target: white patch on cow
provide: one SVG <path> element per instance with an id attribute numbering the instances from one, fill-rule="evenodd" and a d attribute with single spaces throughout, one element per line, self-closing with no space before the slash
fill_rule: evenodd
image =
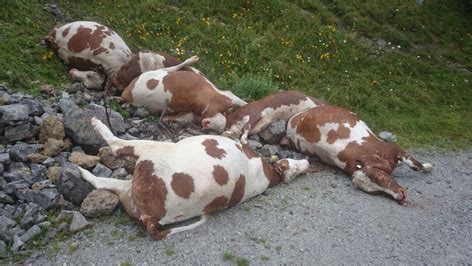
<path id="1" fill-rule="evenodd" d="M 207 104 L 202 112 L 202 116 L 203 115 L 207 112 L 209 107 L 209 103 L 207 103 Z"/>
<path id="2" fill-rule="evenodd" d="M 433 168 L 433 165 L 430 163 L 424 163 L 422 164 L 423 168 L 423 171 L 427 172 L 431 172 Z"/>
<path id="3" fill-rule="evenodd" d="M 246 115 L 231 126 L 227 131 L 231 132 L 231 135 L 235 135 L 237 139 L 242 133 L 244 128 L 250 119 L 250 115 Z"/>
<path id="4" fill-rule="evenodd" d="M 127 62 L 128 57 L 132 54 L 130 49 L 120 36 L 105 26 L 105 31 L 109 29 L 112 33 L 110 36 L 106 35 L 106 37 L 102 40 L 101 47 L 107 48 L 108 52 L 104 52 L 93 56 L 93 51 L 88 48 L 78 53 L 72 52 L 68 48 L 69 40 L 75 35 L 80 27 L 92 29 L 92 33 L 101 25 L 95 22 L 85 21 L 76 21 L 56 28 L 56 33 L 55 40 L 59 48 L 58 55 L 61 59 L 67 63 L 69 57 L 75 57 L 87 59 L 98 65 L 102 65 L 108 76 L 111 76 L 114 72 L 118 71 L 123 64 Z M 70 27 L 68 34 L 64 37 L 61 33 Z M 110 43 L 113 43 L 115 49 L 109 49 Z"/>
<path id="5" fill-rule="evenodd" d="M 331 130 L 337 131 L 339 127 L 339 123 L 326 123 L 321 126 L 317 126 L 319 129 L 321 134 L 319 142 L 315 143 L 309 142 L 296 132 L 297 126 L 293 128 L 290 125 L 287 129 L 287 135 L 295 144 L 300 143 L 298 149 L 303 152 L 307 152 L 311 154 L 316 154 L 326 163 L 337 166 L 342 169 L 345 169 L 346 163 L 339 160 L 338 154 L 345 149 L 348 144 L 355 142 L 360 145 L 364 142 L 363 138 L 371 135 L 371 131 L 363 121 L 358 121 L 354 127 L 350 127 L 349 123 L 344 123 L 343 126 L 350 129 L 350 134 L 349 138 L 336 139 L 334 143 L 331 144 L 327 142 L 328 134 Z"/>
<path id="6" fill-rule="evenodd" d="M 289 163 L 289 168 L 283 173 L 284 175 L 284 180 L 282 180 L 286 183 L 289 183 L 296 177 L 301 173 L 305 171 L 309 168 L 309 164 L 308 160 L 302 159 L 303 160 L 286 159 Z"/>
<path id="7" fill-rule="evenodd" d="M 259 133 L 272 123 L 282 120 L 286 120 L 290 119 L 293 115 L 309 109 L 317 106 L 311 99 L 307 98 L 306 100 L 301 101 L 297 104 L 283 105 L 279 107 L 275 108 L 265 108 L 261 113 L 261 118 L 252 129 L 250 133 L 255 134 Z"/>
<path id="8" fill-rule="evenodd" d="M 165 57 L 157 53 L 149 52 L 140 52 L 139 55 L 139 63 L 141 71 L 141 72 L 145 72 L 159 69 L 164 68 L 164 65 Z"/>
<path id="9" fill-rule="evenodd" d="M 172 97 L 172 92 L 164 90 L 164 85 L 163 81 L 164 77 L 169 73 L 162 70 L 156 70 L 154 71 L 149 71 L 144 73 L 139 76 L 132 91 L 132 97 L 134 103 L 139 103 L 139 105 L 148 108 L 152 112 L 159 112 L 164 109 L 166 105 L 166 101 L 170 102 Z M 146 82 L 151 79 L 155 79 L 159 81 L 158 85 L 152 90 L 148 89 Z"/>

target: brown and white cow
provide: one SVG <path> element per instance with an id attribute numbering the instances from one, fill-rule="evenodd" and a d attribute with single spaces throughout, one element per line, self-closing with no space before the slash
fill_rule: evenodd
<path id="1" fill-rule="evenodd" d="M 120 91 L 124 90 L 131 82 L 134 79 L 140 75 L 144 72 L 155 70 L 163 68 L 175 66 L 181 64 L 179 60 L 172 56 L 160 52 L 140 51 L 140 52 L 129 57 L 127 62 L 121 66 L 119 70 L 111 77 L 111 82 L 109 85 L 116 88 Z"/>
<path id="2" fill-rule="evenodd" d="M 219 133 L 223 132 L 223 135 L 235 139 L 239 139 L 242 134 L 244 140 L 248 134 L 257 134 L 263 130 L 272 123 L 282 120 L 286 121 L 296 114 L 313 107 L 323 104 L 323 102 L 295 91 L 280 91 L 250 103 L 237 109 L 236 111 L 229 113 L 225 116 L 219 113 L 212 117 L 203 119 L 202 122 L 202 127 Z"/>
<path id="3" fill-rule="evenodd" d="M 121 91 L 127 87 L 132 81 L 134 79 L 145 72 L 176 66 L 182 63 L 177 58 L 162 52 L 142 51 L 130 57 L 126 63 L 114 74 L 109 85 L 110 87 L 114 87 Z M 233 106 L 241 106 L 247 103 L 236 96 L 230 91 L 224 91 L 219 89 L 198 70 L 189 66 L 180 68 L 183 70 L 190 71 L 201 76 L 204 80 L 214 91 L 227 97 L 230 99 Z"/>
<path id="4" fill-rule="evenodd" d="M 120 36 L 115 32 L 107 27 L 96 22 L 86 21 L 77 21 L 63 25 L 54 27 L 45 39 L 46 42 L 69 67 L 83 71 L 92 70 L 96 70 L 101 67 L 109 77 L 120 68 L 123 64 L 127 62 L 129 56 L 132 54 L 130 49 Z"/>
<path id="5" fill-rule="evenodd" d="M 366 124 L 355 114 L 343 108 L 329 105 L 322 105 L 298 114 L 291 118 L 287 125 L 286 137 L 282 140 L 283 144 L 287 144 L 306 154 L 319 156 L 326 163 L 339 167 L 352 177 L 353 185 L 369 193 L 383 192 L 389 194 L 400 203 L 404 202 L 406 198 L 405 189 L 399 185 L 391 174 L 395 167 L 402 162 L 406 163 L 411 169 L 427 172 L 432 171 L 432 165 L 428 163 L 421 164 L 401 148 L 395 144 L 383 141 L 376 137 Z"/>
<path id="6" fill-rule="evenodd" d="M 207 215 L 247 200 L 260 194 L 268 188 L 283 181 L 288 182 L 308 168 L 308 161 L 283 159 L 279 161 L 273 166 L 263 160 L 248 146 L 221 136 L 202 135 L 187 138 L 176 143 L 163 142 L 144 140 L 125 140 L 117 138 L 103 123 L 96 118 L 92 118 L 92 124 L 96 130 L 110 146 L 113 152 L 119 155 L 137 157 L 137 162 L 132 180 L 124 180 L 96 177 L 86 170 L 81 168 L 82 177 L 96 188 L 103 188 L 118 194 L 121 202 L 128 214 L 133 218 L 142 222 L 153 239 L 161 239 L 169 235 L 191 229 L 204 223 Z M 161 226 L 186 220 L 200 216 L 200 220 L 190 225 L 164 230 Z"/>
<path id="7" fill-rule="evenodd" d="M 126 87 L 121 96 L 122 101 L 138 106 L 142 106 L 155 113 L 162 112 L 167 105 L 169 114 L 167 120 L 173 115 L 180 115 L 190 113 L 194 114 L 198 122 L 207 117 L 211 117 L 218 113 L 222 113 L 237 105 L 245 102 L 239 103 L 235 102 L 235 98 L 228 96 L 215 88 L 213 84 L 207 80 L 204 76 L 191 71 L 177 71 L 195 62 L 189 59 L 179 65 L 145 72 L 135 79 Z M 197 58 L 196 56 L 191 58 Z"/>

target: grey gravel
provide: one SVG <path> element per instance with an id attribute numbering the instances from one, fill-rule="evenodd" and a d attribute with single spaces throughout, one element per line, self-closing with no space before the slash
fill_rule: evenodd
<path id="1" fill-rule="evenodd" d="M 96 221 L 89 234 L 79 233 L 69 240 L 61 244 L 61 249 L 55 256 L 49 257 L 45 251 L 39 251 L 32 258 L 33 264 L 82 264 L 115 265 L 125 262 L 153 265 L 171 264 L 176 265 L 224 264 L 223 257 L 225 253 L 244 258 L 251 264 L 363 264 L 468 264 L 472 259 L 472 178 L 472 151 L 454 153 L 414 152 L 416 158 L 435 164 L 433 172 L 429 174 L 414 172 L 402 166 L 394 172 L 398 182 L 408 189 L 406 204 L 402 206 L 386 196 L 378 195 L 369 195 L 352 187 L 348 177 L 332 168 L 321 165 L 322 171 L 309 175 L 301 176 L 288 185 L 282 184 L 247 202 L 212 215 L 205 224 L 193 230 L 173 235 L 162 241 L 151 240 L 142 227 L 128 218 L 115 215 L 104 220 Z M 70 243 L 78 243 L 78 250 L 73 253 L 67 252 Z"/>

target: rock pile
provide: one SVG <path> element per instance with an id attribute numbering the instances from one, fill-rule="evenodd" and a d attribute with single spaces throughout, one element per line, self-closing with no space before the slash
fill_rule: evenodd
<path id="1" fill-rule="evenodd" d="M 74 83 L 56 96 L 51 86 L 38 97 L 20 93 L 14 93 L 5 86 L 0 86 L 0 258 L 4 258 L 16 253 L 25 252 L 27 242 L 35 238 L 53 239 L 56 234 L 65 230 L 75 232 L 90 225 L 86 218 L 112 214 L 119 204 L 117 196 L 105 190 L 93 190 L 92 186 L 83 180 L 77 167 L 79 165 L 92 171 L 95 175 L 123 179 L 131 179 L 135 163 L 133 158 L 118 158 L 112 155 L 109 147 L 95 132 L 90 123 L 90 118 L 95 116 L 107 124 L 103 99 L 103 92 L 87 89 L 80 83 Z M 145 109 L 122 104 L 119 108 L 121 113 L 112 111 L 110 118 L 114 133 L 123 139 L 144 139 L 164 141 L 180 140 L 190 136 L 202 134 L 198 127 L 190 124 L 167 125 L 167 130 L 157 125 L 155 117 L 151 117 Z M 276 156 L 280 158 L 304 158 L 301 154 L 285 149 L 277 145 L 283 136 L 285 128 L 285 122 L 277 122 L 259 134 L 249 137 L 249 144 L 263 156 L 269 158 Z"/>

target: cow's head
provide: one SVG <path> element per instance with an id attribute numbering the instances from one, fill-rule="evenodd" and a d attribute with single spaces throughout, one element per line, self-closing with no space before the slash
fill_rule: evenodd
<path id="1" fill-rule="evenodd" d="M 216 113 L 214 116 L 202 119 L 201 125 L 204 130 L 210 130 L 214 131 L 219 134 L 222 133 L 226 126 L 226 117 L 221 113 Z"/>
<path id="2" fill-rule="evenodd" d="M 368 193 L 385 193 L 393 197 L 399 204 L 403 204 L 406 199 L 406 192 L 404 188 L 399 185 L 391 174 L 387 171 L 374 167 L 369 166 L 365 166 L 360 169 L 354 172 L 353 175 L 352 184 L 356 187 Z"/>
<path id="3" fill-rule="evenodd" d="M 285 159 L 281 159 L 274 164 L 274 166 L 277 171 L 282 177 L 284 182 L 288 183 L 301 173 L 306 171 L 309 167 L 309 163 L 308 160 L 302 159 L 303 160 Z"/>

